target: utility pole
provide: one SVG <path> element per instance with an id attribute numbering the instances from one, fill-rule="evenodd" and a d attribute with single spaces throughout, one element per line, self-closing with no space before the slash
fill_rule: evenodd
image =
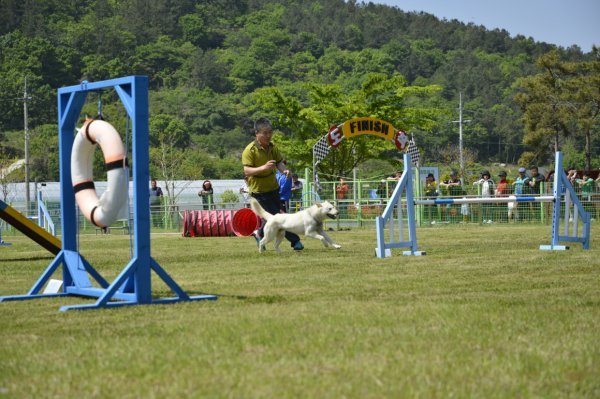
<path id="1" fill-rule="evenodd" d="M 472 120 L 463 120 L 463 111 L 462 96 L 462 92 L 459 92 L 459 119 L 456 121 L 452 121 L 459 124 L 459 158 L 461 174 L 461 179 L 464 174 L 464 168 L 463 145 L 463 123 L 468 123 Z"/>
<path id="2" fill-rule="evenodd" d="M 29 139 L 28 116 L 28 102 L 31 98 L 27 92 L 27 76 L 25 76 L 24 93 L 22 101 L 23 101 L 24 118 L 25 150 L 25 189 L 26 211 L 26 216 L 30 215 L 29 214 L 30 200 L 30 190 L 29 185 L 30 181 L 29 166 Z"/>

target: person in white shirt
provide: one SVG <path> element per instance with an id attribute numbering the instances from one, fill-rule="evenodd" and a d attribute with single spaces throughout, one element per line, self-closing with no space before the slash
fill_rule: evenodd
<path id="1" fill-rule="evenodd" d="M 486 170 L 481 173 L 481 179 L 473 183 L 475 185 L 479 185 L 481 188 L 481 198 L 489 198 L 494 196 L 495 190 L 495 184 L 491 177 L 490 172 Z M 481 206 L 483 223 L 492 223 L 493 204 L 489 203 L 482 203 Z"/>

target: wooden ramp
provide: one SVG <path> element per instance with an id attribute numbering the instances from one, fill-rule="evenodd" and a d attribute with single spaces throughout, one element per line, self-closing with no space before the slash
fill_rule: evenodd
<path id="1" fill-rule="evenodd" d="M 62 245 L 61 240 L 51 234 L 12 207 L 0 199 L 0 218 L 4 220 L 15 228 L 53 254 L 57 255 L 61 250 Z"/>

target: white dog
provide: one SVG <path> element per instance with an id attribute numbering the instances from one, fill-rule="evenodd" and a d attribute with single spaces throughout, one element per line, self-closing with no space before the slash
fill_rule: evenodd
<path id="1" fill-rule="evenodd" d="M 338 216 L 338 211 L 336 207 L 327 201 L 313 205 L 308 208 L 293 214 L 289 214 L 281 213 L 273 215 L 265 211 L 260 205 L 256 199 L 252 198 L 251 203 L 252 210 L 266 221 L 264 228 L 264 235 L 259 244 L 259 252 L 265 251 L 265 245 L 274 240 L 274 247 L 277 252 L 281 252 L 279 246 L 283 239 L 286 231 L 314 238 L 320 240 L 326 247 L 330 246 L 337 249 L 342 247 L 336 243 L 325 233 L 323 222 L 327 217 L 334 219 Z"/>

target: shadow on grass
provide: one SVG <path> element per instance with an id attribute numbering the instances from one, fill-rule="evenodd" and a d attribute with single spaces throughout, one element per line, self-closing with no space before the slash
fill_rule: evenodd
<path id="1" fill-rule="evenodd" d="M 38 256 L 24 257 L 8 258 L 2 259 L 2 262 L 26 262 L 33 261 L 46 260 L 50 260 L 54 259 L 54 255 L 49 255 L 45 256 Z"/>
<path id="2" fill-rule="evenodd" d="M 220 298 L 229 298 L 237 300 L 244 301 L 248 303 L 264 303 L 268 304 L 277 303 L 289 302 L 289 298 L 281 295 L 262 295 L 258 296 L 236 295 L 228 294 L 210 293 L 195 291 L 187 291 L 188 295 L 192 296 L 201 295 L 214 295 Z"/>

